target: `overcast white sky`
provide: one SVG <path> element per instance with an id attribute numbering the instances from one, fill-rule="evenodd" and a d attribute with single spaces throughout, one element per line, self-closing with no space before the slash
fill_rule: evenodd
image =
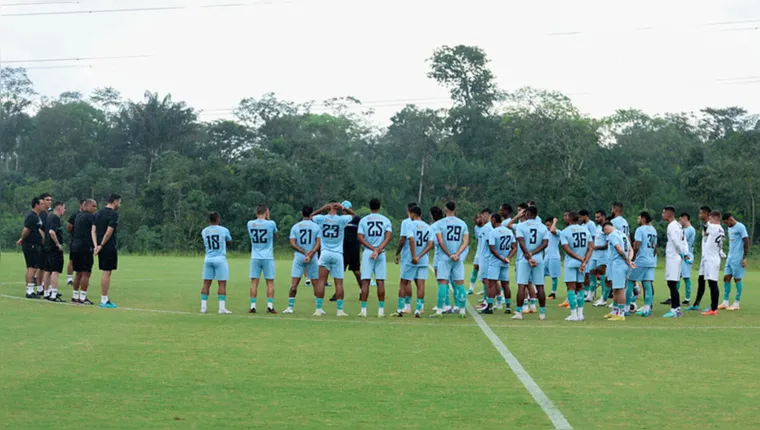
<path id="1" fill-rule="evenodd" d="M 377 110 L 376 121 L 383 123 L 408 100 L 430 108 L 446 106 L 448 93 L 426 77 L 428 67 L 425 61 L 438 45 L 475 44 L 486 50 L 501 89 L 512 90 L 526 85 L 566 92 L 585 114 L 604 116 L 619 108 L 635 107 L 650 113 L 693 111 L 708 106 L 739 105 L 760 114 L 760 0 L 468 0 L 277 0 L 240 7 L 204 8 L 195 6 L 242 3 L 246 0 L 67 0 L 73 3 L 11 7 L 13 3 L 47 2 L 43 0 L 0 0 L 0 47 L 5 66 L 92 66 L 83 68 L 32 69 L 28 71 L 39 93 L 53 97 L 68 90 L 89 94 L 96 87 L 113 86 L 129 98 L 140 99 L 145 89 L 165 93 L 207 112 L 201 117 L 208 120 L 222 117 L 243 98 L 274 91 L 279 97 L 296 101 L 320 100 L 336 96 L 356 96 Z M 14 16 L 10 14 L 156 7 L 185 6 L 182 10 L 108 13 Z M 10 63 L 6 61 L 126 55 L 151 55 L 147 58 L 102 61 Z M 726 21 L 756 21 L 719 25 Z"/>

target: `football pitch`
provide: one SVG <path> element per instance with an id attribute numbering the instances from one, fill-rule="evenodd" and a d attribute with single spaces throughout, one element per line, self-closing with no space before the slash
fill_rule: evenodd
<path id="1" fill-rule="evenodd" d="M 576 429 L 639 428 L 695 429 L 708 428 L 758 428 L 760 423 L 760 297 L 757 272 L 748 272 L 742 310 L 708 318 L 692 312 L 677 321 L 659 318 L 667 309 L 657 303 L 667 297 L 662 271 L 657 272 L 655 316 L 612 323 L 601 318 L 607 310 L 586 306 L 586 322 L 564 322 L 569 312 L 548 301 L 546 322 L 530 314 L 521 322 L 501 313 L 480 317 L 429 319 L 437 291 L 432 275 L 427 284 L 426 313 L 421 320 L 410 317 L 376 319 L 377 299 L 371 290 L 368 319 L 359 319 L 358 288 L 352 275 L 346 277 L 346 318 L 335 317 L 335 303 L 325 303 L 326 316 L 312 317 L 314 302 L 311 288 L 300 285 L 294 315 L 247 315 L 249 290 L 248 262 L 245 258 L 231 258 L 227 305 L 234 315 L 218 316 L 214 285 L 209 302 L 209 315 L 198 314 L 202 257 L 120 257 L 120 270 L 114 274 L 110 296 L 120 309 L 111 310 L 23 299 L 23 256 L 4 253 L 0 262 L 0 427 L 13 429 L 72 428 L 260 428 L 289 429 L 312 428 L 495 429 L 500 428 L 551 429 L 568 424 Z M 278 259 L 275 304 L 278 312 L 286 307 L 291 261 Z M 398 267 L 389 263 L 386 308 L 388 315 L 396 308 Z M 94 272 L 89 298 L 99 302 L 99 276 Z M 265 288 L 259 288 L 259 312 L 266 308 Z M 70 288 L 61 287 L 65 300 L 72 298 Z M 709 290 L 702 304 L 709 304 Z"/>

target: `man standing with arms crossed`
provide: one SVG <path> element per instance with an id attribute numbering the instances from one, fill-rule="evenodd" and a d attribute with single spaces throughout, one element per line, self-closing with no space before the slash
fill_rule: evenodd
<path id="1" fill-rule="evenodd" d="M 116 308 L 117 306 L 109 300 L 108 296 L 111 280 L 112 271 L 117 270 L 118 264 L 118 256 L 117 235 L 116 230 L 118 226 L 118 211 L 120 207 L 121 200 L 121 196 L 117 194 L 110 194 L 106 207 L 95 213 L 93 229 L 96 236 L 98 245 L 95 249 L 95 253 L 98 257 L 99 267 L 101 271 L 101 297 L 100 308 Z"/>
<path id="2" fill-rule="evenodd" d="M 360 266 L 361 270 L 361 278 L 360 282 L 361 292 L 361 309 L 359 317 L 367 317 L 367 301 L 369 293 L 370 282 L 374 274 L 377 286 L 378 306 L 378 318 L 384 317 L 384 311 L 386 268 L 387 267 L 385 249 L 392 238 L 392 224 L 388 218 L 380 214 L 381 202 L 377 199 L 372 199 L 369 203 L 371 214 L 364 217 L 359 221 L 357 239 L 363 245 L 364 249 Z"/>
<path id="3" fill-rule="evenodd" d="M 729 251 L 728 256 L 724 270 L 724 300 L 718 309 L 726 309 L 732 311 L 740 309 L 740 301 L 743 290 L 743 281 L 750 244 L 749 237 L 745 225 L 735 220 L 731 213 L 724 213 L 722 217 L 723 221 L 728 228 L 729 246 Z M 731 283 L 732 277 L 736 284 L 736 294 L 735 302 L 730 306 L 728 306 L 731 289 Z"/>
<path id="4" fill-rule="evenodd" d="M 666 318 L 675 318 L 683 316 L 680 306 L 680 294 L 677 288 L 677 284 L 680 279 L 681 273 L 681 266 L 684 260 L 688 258 L 688 246 L 686 242 L 682 227 L 675 218 L 675 208 L 672 206 L 666 206 L 662 212 L 662 220 L 668 223 L 667 231 L 666 262 L 665 272 L 667 284 L 670 290 L 671 304 L 671 311 L 662 316 Z"/>

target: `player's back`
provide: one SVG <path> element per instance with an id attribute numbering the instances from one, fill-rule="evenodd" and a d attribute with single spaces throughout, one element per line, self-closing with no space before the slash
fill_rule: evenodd
<path id="1" fill-rule="evenodd" d="M 582 258 L 585 257 L 591 237 L 585 225 L 576 224 L 566 227 L 561 234 L 561 245 L 567 245 L 570 249 L 570 250 Z M 565 267 L 579 267 L 582 262 L 566 254 L 565 257 Z"/>
<path id="2" fill-rule="evenodd" d="M 522 237 L 528 251 L 531 252 L 541 246 L 542 242 L 547 236 L 548 230 L 545 225 L 534 219 L 519 223 L 517 229 L 518 233 L 517 236 L 518 238 Z"/>
<path id="3" fill-rule="evenodd" d="M 594 235 L 594 245 L 598 247 L 603 247 L 607 243 L 607 239 L 605 233 L 604 235 L 603 227 L 599 227 Z M 609 251 L 606 249 L 602 250 L 595 250 L 593 253 L 593 258 L 599 261 L 604 262 L 607 260 Z"/>
<path id="4" fill-rule="evenodd" d="M 222 258 L 226 257 L 226 243 L 232 239 L 229 231 L 227 228 L 217 225 L 210 225 L 202 230 L 201 234 L 206 252 L 205 257 L 207 259 Z"/>
<path id="5" fill-rule="evenodd" d="M 617 230 L 624 234 L 626 237 L 630 237 L 630 228 L 628 223 L 626 219 L 621 216 L 617 216 L 611 220 L 611 222 L 615 228 Z"/>
<path id="6" fill-rule="evenodd" d="M 500 256 L 505 258 L 509 256 L 513 246 L 515 246 L 515 237 L 513 232 L 504 226 L 499 226 L 491 231 L 488 242 L 489 248 L 486 249 L 489 264 L 501 264 L 505 265 L 507 264 L 497 260 L 492 254 L 490 249 L 490 245 L 493 245 L 495 249 Z"/>
<path id="7" fill-rule="evenodd" d="M 251 239 L 252 259 L 263 260 L 268 260 L 274 258 L 273 252 L 274 236 L 277 231 L 276 225 L 274 221 L 263 219 L 250 220 L 247 225 L 250 239 Z"/>
<path id="8" fill-rule="evenodd" d="M 594 221 L 590 220 L 588 222 L 584 224 L 584 225 L 592 238 L 595 234 L 597 229 L 597 227 Z"/>
<path id="9" fill-rule="evenodd" d="M 488 250 L 488 239 L 493 229 L 492 224 L 491 226 L 490 222 L 479 228 L 479 232 L 475 232 L 478 238 L 478 251 L 482 257 Z"/>
<path id="10" fill-rule="evenodd" d="M 430 226 L 425 222 L 421 220 L 412 220 L 409 224 L 409 230 L 410 234 L 409 237 L 413 238 L 415 243 L 415 253 L 418 254 L 427 246 L 428 242 L 432 239 L 430 235 Z M 428 263 L 428 254 L 426 254 L 418 263 L 417 265 L 427 267 Z"/>
<path id="11" fill-rule="evenodd" d="M 318 215 L 312 218 L 320 226 L 320 232 L 321 246 L 323 250 L 332 252 L 343 253 L 344 228 L 354 218 L 350 215 Z"/>
<path id="12" fill-rule="evenodd" d="M 362 218 L 359 223 L 358 232 L 359 234 L 363 234 L 367 242 L 374 247 L 379 247 L 385 239 L 385 233 L 392 231 L 392 225 L 390 220 L 382 214 L 371 214 Z"/>
<path id="13" fill-rule="evenodd" d="M 743 245 L 743 239 L 748 237 L 747 230 L 744 224 L 738 222 L 733 226 L 728 228 L 729 244 L 729 248 L 728 259 L 732 261 L 738 261 L 742 259 L 744 250 Z"/>
<path id="14" fill-rule="evenodd" d="M 560 259 L 560 251 L 561 231 L 554 234 L 549 230 L 549 242 L 547 248 L 545 252 L 545 259 Z"/>
<path id="15" fill-rule="evenodd" d="M 689 248 L 689 252 L 690 256 L 694 256 L 694 244 L 696 236 L 696 231 L 694 227 L 690 225 L 689 227 L 684 228 L 684 234 Z"/>
<path id="16" fill-rule="evenodd" d="M 702 252 L 702 259 L 709 261 L 720 261 L 720 254 L 723 248 L 725 233 L 722 227 L 718 224 L 709 223 L 703 231 Z"/>
<path id="17" fill-rule="evenodd" d="M 620 231 L 616 230 L 607 235 L 608 244 L 610 252 L 610 264 L 625 264 L 626 259 L 617 251 L 616 247 L 618 244 L 621 248 L 623 253 L 627 256 L 629 252 L 630 247 L 628 237 Z"/>
<path id="18" fill-rule="evenodd" d="M 648 225 L 644 225 L 637 228 L 634 236 L 636 241 L 641 242 L 635 258 L 636 265 L 642 267 L 656 267 L 657 261 L 655 254 L 658 236 L 655 227 Z"/>
<path id="19" fill-rule="evenodd" d="M 301 221 L 292 227 L 289 239 L 295 239 L 297 244 L 304 250 L 308 252 L 314 249 L 319 233 L 319 226 L 314 222 L 308 219 Z"/>
<path id="20" fill-rule="evenodd" d="M 441 220 L 437 230 L 442 236 L 444 245 L 450 254 L 453 254 L 457 252 L 461 246 L 464 240 L 464 236 L 469 232 L 466 223 L 462 220 L 454 216 L 448 216 Z"/>

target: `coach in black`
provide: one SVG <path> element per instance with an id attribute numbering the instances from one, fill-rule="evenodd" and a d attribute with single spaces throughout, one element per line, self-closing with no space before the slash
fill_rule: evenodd
<path id="1" fill-rule="evenodd" d="M 26 266 L 26 273 L 25 277 L 26 285 L 26 298 L 33 299 L 37 299 L 41 297 L 35 291 L 35 283 L 33 280 L 37 272 L 43 265 L 43 225 L 39 215 L 43 208 L 40 197 L 34 197 L 31 202 L 31 206 L 32 210 L 26 215 L 20 239 L 16 243 L 21 246 L 24 254 Z"/>
<path id="2" fill-rule="evenodd" d="M 95 230 L 98 244 L 95 249 L 95 253 L 98 257 L 99 263 L 99 268 L 102 272 L 101 279 L 101 308 L 116 308 L 117 306 L 109 300 L 108 296 L 111 280 L 112 271 L 117 270 L 118 257 L 117 244 L 118 211 L 121 203 L 121 196 L 117 194 L 113 194 L 109 197 L 107 206 L 99 211 L 95 215 Z"/>
<path id="3" fill-rule="evenodd" d="M 94 228 L 94 218 L 93 214 L 97 208 L 97 202 L 92 199 L 87 199 L 82 206 L 82 210 L 76 214 L 72 231 L 71 257 L 73 261 L 73 269 L 75 273 L 73 284 L 72 303 L 79 304 L 90 305 L 94 304 L 87 297 L 87 292 L 93 264 L 93 248 L 97 245 Z"/>
<path id="4" fill-rule="evenodd" d="M 65 212 L 65 205 L 61 202 L 56 202 L 53 206 L 53 210 L 47 220 L 45 228 L 45 241 L 44 245 L 46 262 L 47 277 L 46 282 L 45 299 L 55 302 L 64 302 L 58 290 L 59 275 L 63 273 L 64 261 L 64 255 L 62 243 L 63 239 L 62 225 L 61 218 Z"/>

